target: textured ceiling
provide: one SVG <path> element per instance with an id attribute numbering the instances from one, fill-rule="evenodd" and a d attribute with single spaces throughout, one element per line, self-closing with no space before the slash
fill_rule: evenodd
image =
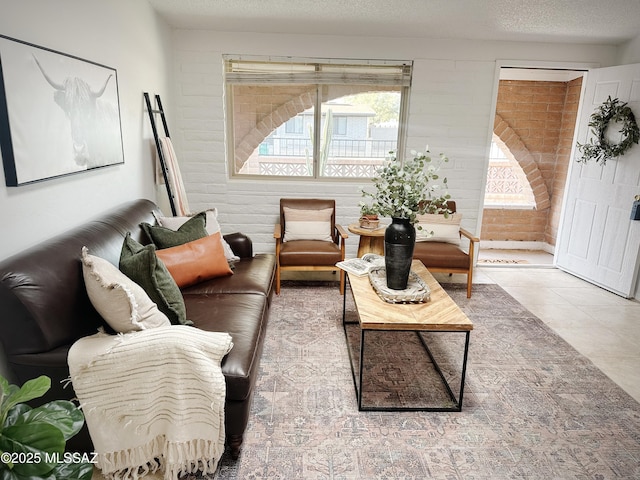
<path id="1" fill-rule="evenodd" d="M 425 37 L 602 44 L 617 45 L 640 35 L 640 0 L 147 0 L 171 25 L 183 28 L 200 28 L 224 31 L 392 37 Z"/>

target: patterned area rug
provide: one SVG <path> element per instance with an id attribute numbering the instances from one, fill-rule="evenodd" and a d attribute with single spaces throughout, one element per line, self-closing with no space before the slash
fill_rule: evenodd
<path id="1" fill-rule="evenodd" d="M 225 453 L 214 479 L 279 479 L 493 479 L 516 478 L 539 479 L 579 479 L 640 478 L 640 405 L 497 285 L 475 284 L 472 298 L 467 300 L 463 285 L 448 285 L 444 287 L 475 324 L 471 337 L 466 386 L 462 412 L 359 412 L 342 322 L 342 299 L 335 284 L 285 283 L 280 296 L 274 297 L 253 407 L 241 457 L 236 463 Z M 372 367 L 371 381 L 380 386 L 373 401 L 412 401 L 423 392 L 430 401 L 434 385 L 422 370 L 424 352 L 413 334 L 381 335 L 371 341 L 381 363 Z M 460 341 L 444 333 L 427 340 L 440 364 L 453 381 L 461 358 Z M 347 312 L 354 319 L 354 306 L 348 293 Z"/>

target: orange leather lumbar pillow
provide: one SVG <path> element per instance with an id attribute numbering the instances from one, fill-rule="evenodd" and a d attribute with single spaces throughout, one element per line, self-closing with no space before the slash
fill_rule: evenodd
<path id="1" fill-rule="evenodd" d="M 220 237 L 220 232 L 206 237 L 177 246 L 164 249 L 156 250 L 156 255 L 160 258 L 179 287 L 186 287 L 211 278 L 233 274 L 225 256 Z"/>

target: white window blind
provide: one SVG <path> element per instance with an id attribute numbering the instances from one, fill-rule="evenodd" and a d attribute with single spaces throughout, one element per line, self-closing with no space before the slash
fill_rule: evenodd
<path id="1" fill-rule="evenodd" d="M 412 61 L 368 60 L 364 61 L 358 60 L 310 59 L 276 58 L 261 59 L 224 55 L 226 83 L 233 84 L 344 84 L 409 87 L 411 82 Z"/>

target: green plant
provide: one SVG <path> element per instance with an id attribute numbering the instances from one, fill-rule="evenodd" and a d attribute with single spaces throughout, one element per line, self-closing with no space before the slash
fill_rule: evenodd
<path id="1" fill-rule="evenodd" d="M 444 154 L 440 154 L 439 160 L 435 162 L 429 156 L 428 147 L 426 153 L 412 151 L 413 158 L 401 162 L 393 155 L 383 166 L 378 169 L 372 181 L 376 192 L 368 192 L 362 188 L 362 196 L 371 198 L 372 202 L 369 206 L 376 213 L 382 216 L 401 218 L 408 218 L 412 224 L 416 222 L 416 215 L 427 213 L 449 213 L 445 205 L 450 196 L 447 192 L 447 179 L 443 177 L 441 184 L 435 181 L 440 179 L 438 172 L 443 162 L 448 162 L 448 158 Z"/>
<path id="2" fill-rule="evenodd" d="M 321 138 L 321 143 L 319 153 L 319 166 L 318 171 L 320 176 L 324 175 L 329 158 L 331 144 L 333 137 L 333 114 L 331 109 L 328 109 L 323 124 L 323 132 Z M 308 148 L 305 151 L 305 162 L 308 175 L 313 176 L 312 160 L 313 154 Z M 308 126 L 308 132 L 313 151 L 313 142 L 314 138 L 312 126 Z"/>
<path id="3" fill-rule="evenodd" d="M 627 103 L 623 103 L 618 99 L 613 99 L 609 96 L 607 100 L 597 108 L 590 118 L 589 126 L 596 139 L 591 138 L 588 143 L 582 144 L 578 143 L 577 147 L 582 153 L 582 157 L 578 159 L 578 163 L 586 163 L 591 160 L 595 160 L 596 164 L 606 165 L 607 160 L 613 159 L 624 154 L 634 143 L 638 145 L 640 138 L 640 130 L 637 124 L 633 113 Z M 606 138 L 606 131 L 611 122 L 622 125 L 619 133 L 623 136 L 619 143 L 610 143 Z"/>
<path id="4" fill-rule="evenodd" d="M 42 376 L 28 381 L 21 387 L 11 384 L 0 375 L 0 480 L 40 479 L 45 480 L 90 480 L 94 467 L 88 459 L 89 455 L 65 453 L 66 441 L 78 433 L 84 422 L 84 415 L 72 402 L 64 400 L 53 401 L 36 408 L 32 408 L 24 403 L 44 395 L 51 387 L 50 377 Z"/>
<path id="5" fill-rule="evenodd" d="M 377 214 L 377 209 L 375 206 L 362 202 L 361 201 L 359 205 L 360 209 L 360 212 L 361 216 L 376 216 L 377 218 L 378 212 Z"/>

